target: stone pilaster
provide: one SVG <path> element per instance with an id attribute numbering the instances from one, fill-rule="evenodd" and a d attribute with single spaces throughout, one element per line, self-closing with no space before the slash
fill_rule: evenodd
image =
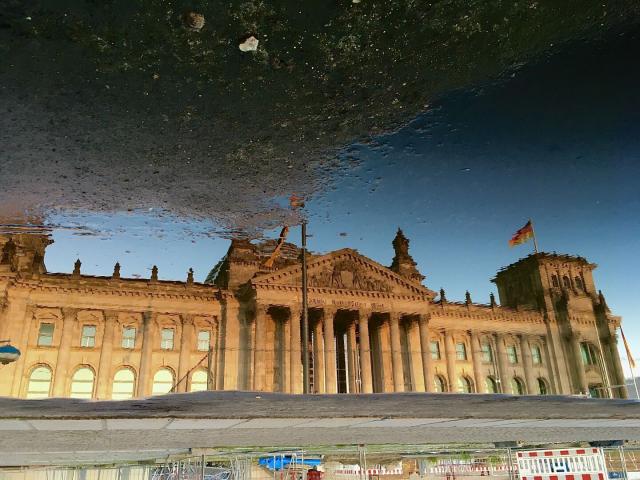
<path id="1" fill-rule="evenodd" d="M 23 328 L 17 328 L 12 331 L 20 332 L 18 338 L 10 339 L 15 342 L 14 344 L 21 352 L 21 356 L 12 364 L 3 366 L 3 375 L 11 375 L 13 369 L 13 382 L 6 382 L 6 387 L 4 387 L 5 382 L 0 382 L 0 392 L 5 388 L 10 389 L 7 395 L 11 394 L 12 396 L 17 397 L 22 395 L 22 381 L 25 376 L 24 367 L 25 369 L 25 353 L 28 347 L 30 333 L 35 324 L 34 313 L 36 307 L 26 304 L 26 298 L 23 304 L 24 310 L 21 315 L 18 307 L 10 307 L 5 310 L 6 315 L 5 319 L 10 321 L 13 318 L 22 319 Z M 15 310 L 15 318 L 7 315 L 12 315 Z"/>
<path id="2" fill-rule="evenodd" d="M 223 356 L 223 367 L 220 372 L 224 390 L 235 390 L 238 388 L 239 374 L 238 370 L 239 366 L 240 336 L 240 313 L 238 304 L 233 300 L 228 299 L 223 303 L 224 321 L 223 350 L 220 355 Z"/>
<path id="3" fill-rule="evenodd" d="M 431 392 L 434 390 L 434 384 L 432 362 L 430 349 L 429 326 L 430 315 L 420 315 L 418 322 L 420 338 L 421 355 L 423 375 L 425 386 L 425 392 Z"/>
<path id="4" fill-rule="evenodd" d="M 575 368 L 577 374 L 579 393 L 588 394 L 589 392 L 588 384 L 586 378 L 584 362 L 583 363 L 582 357 L 580 341 L 580 336 L 576 332 L 572 332 L 570 340 L 571 344 L 573 353 L 573 360 Z"/>
<path id="5" fill-rule="evenodd" d="M 215 317 L 212 322 L 212 335 L 210 348 L 211 354 L 211 359 L 210 370 L 208 373 L 207 390 L 217 390 L 217 383 L 219 375 L 218 368 L 218 359 L 220 355 L 219 346 L 219 318 Z"/>
<path id="6" fill-rule="evenodd" d="M 531 354 L 531 348 L 530 344 L 526 335 L 519 335 L 520 344 L 520 348 L 521 354 L 523 361 L 524 373 L 527 391 L 527 394 L 532 395 L 537 394 L 537 389 L 536 380 L 533 374 L 533 366 Z"/>
<path id="7" fill-rule="evenodd" d="M 505 342 L 505 336 L 502 334 L 497 334 L 495 344 L 496 342 L 496 351 L 499 379 L 498 377 L 499 391 L 501 393 L 510 393 L 510 379 L 508 375 L 507 358 Z"/>
<path id="8" fill-rule="evenodd" d="M 299 307 L 291 307 L 289 320 L 290 324 L 290 373 L 291 393 L 303 393 L 303 388 L 302 354 L 301 333 L 301 311 Z"/>
<path id="9" fill-rule="evenodd" d="M 370 341 L 368 324 L 370 315 L 370 312 L 366 311 L 359 311 L 358 314 L 359 336 L 359 351 L 360 359 L 361 381 L 361 393 L 373 393 L 373 385 L 371 363 Z"/>
<path id="10" fill-rule="evenodd" d="M 393 376 L 394 390 L 396 392 L 404 392 L 404 378 L 401 343 L 399 326 L 400 314 L 393 312 L 389 316 L 390 326 Z"/>
<path id="11" fill-rule="evenodd" d="M 78 310 L 73 308 L 62 308 L 63 322 L 63 326 L 54 375 L 53 386 L 53 396 L 60 397 L 68 396 L 66 389 L 69 378 L 69 362 L 71 350 L 73 342 L 73 338 L 77 325 L 77 316 Z"/>
<path id="12" fill-rule="evenodd" d="M 456 362 L 456 354 L 454 340 L 453 335 L 451 331 L 445 331 L 445 351 L 449 392 L 455 392 L 457 383 Z"/>
<path id="13" fill-rule="evenodd" d="M 177 382 L 181 382 L 176 387 L 176 392 L 187 392 L 191 378 L 185 378 L 191 367 L 190 362 L 191 352 L 193 348 L 195 336 L 194 331 L 194 323 L 192 315 L 183 315 L 181 319 L 181 328 L 180 347 L 178 373 Z"/>
<path id="14" fill-rule="evenodd" d="M 483 378 L 481 365 L 482 353 L 479 335 L 473 330 L 470 337 L 471 341 L 471 352 L 474 376 L 475 390 L 476 393 L 486 393 L 486 384 Z"/>
<path id="15" fill-rule="evenodd" d="M 115 330 L 118 325 L 118 312 L 108 310 L 103 312 L 104 318 L 104 330 L 102 343 L 100 353 L 99 367 L 98 367 L 96 396 L 98 400 L 106 400 L 110 399 L 113 378 L 111 357 L 114 343 Z"/>
<path id="16" fill-rule="evenodd" d="M 615 375 L 617 385 L 624 385 L 618 389 L 618 396 L 625 399 L 628 398 L 628 392 L 625 383 L 626 381 L 620 357 L 618 351 L 618 340 L 615 333 L 611 333 L 610 341 L 606 347 L 608 350 L 613 361 L 613 368 Z"/>
<path id="17" fill-rule="evenodd" d="M 137 386 L 137 397 L 143 397 L 151 393 L 150 384 L 153 375 L 151 371 L 151 365 L 153 348 L 153 344 L 155 340 L 155 314 L 151 312 L 144 312 L 142 316 L 142 345 L 140 365 Z"/>
<path id="18" fill-rule="evenodd" d="M 326 389 L 326 393 L 337 393 L 337 388 L 336 354 L 334 328 L 334 322 L 335 310 L 325 308 L 323 312 L 324 332 L 325 369 Z"/>

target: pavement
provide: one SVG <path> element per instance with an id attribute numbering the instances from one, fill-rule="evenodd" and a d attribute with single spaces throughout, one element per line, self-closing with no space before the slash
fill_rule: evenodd
<path id="1" fill-rule="evenodd" d="M 640 402 L 632 400 L 604 400 L 556 396 L 528 396 L 410 393 L 355 395 L 295 395 L 248 392 L 200 392 L 185 394 L 177 394 L 127 401 L 89 401 L 70 399 L 25 400 L 0 398 L 0 466 L 86 463 L 99 464 L 138 460 L 150 460 L 196 449 L 242 447 L 301 447 L 358 444 L 431 444 L 461 443 L 472 444 L 513 441 L 538 442 L 568 442 L 602 440 L 640 440 Z"/>

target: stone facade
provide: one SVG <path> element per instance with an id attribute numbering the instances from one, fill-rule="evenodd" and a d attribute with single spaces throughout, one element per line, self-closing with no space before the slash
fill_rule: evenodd
<path id="1" fill-rule="evenodd" d="M 191 271 L 185 282 L 159 281 L 156 268 L 149 280 L 120 278 L 118 264 L 111 277 L 83 276 L 79 261 L 71 274 L 46 273 L 44 260 L 48 237 L 16 233 L 0 235 L 0 339 L 8 339 L 23 352 L 17 362 L 0 367 L 0 395 L 19 397 L 69 396 L 99 399 L 142 397 L 154 394 L 209 389 L 302 392 L 301 289 L 300 250 L 286 243 L 272 267 L 264 267 L 276 242 L 253 243 L 236 239 L 203 284 L 194 282 Z M 495 279 L 502 307 L 492 298 L 488 305 L 473 303 L 468 293 L 465 302 L 451 302 L 422 285 L 423 278 L 409 253 L 409 243 L 400 230 L 393 242 L 395 254 L 391 267 L 385 267 L 349 248 L 308 257 L 309 345 L 312 391 L 319 393 L 353 393 L 425 391 L 531 394 L 584 394 L 627 397 L 615 334 L 621 318 L 611 315 L 602 294 L 596 291 L 591 272 L 596 266 L 579 257 L 542 253 L 531 255 L 501 270 Z"/>

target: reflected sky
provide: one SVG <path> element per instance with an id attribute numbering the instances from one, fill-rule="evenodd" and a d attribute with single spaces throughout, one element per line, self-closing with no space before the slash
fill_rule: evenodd
<path id="1" fill-rule="evenodd" d="M 638 286 L 640 235 L 640 91 L 640 35 L 628 30 L 593 42 L 568 45 L 559 52 L 507 73 L 494 83 L 451 92 L 432 102 L 427 110 L 403 129 L 345 149 L 340 157 L 344 168 L 328 192 L 314 197 L 307 203 L 311 249 L 320 252 L 348 246 L 384 264 L 390 264 L 393 252 L 390 243 L 399 225 L 411 240 L 411 251 L 431 289 L 445 288 L 449 299 L 463 299 L 467 288 L 476 302 L 486 302 L 493 287 L 489 280 L 499 268 L 531 252 L 530 243 L 509 250 L 507 242 L 513 232 L 532 217 L 541 250 L 581 255 L 598 264 L 595 277 L 614 313 L 623 315 L 625 328 L 636 354 L 640 354 L 640 332 Z M 54 231 L 55 244 L 48 249 L 47 266 L 51 271 L 70 271 L 77 256 L 83 260 L 83 273 L 110 274 L 115 261 L 122 263 L 122 275 L 149 277 L 151 265 L 158 264 L 161 279 L 185 279 L 187 269 L 193 266 L 200 281 L 225 252 L 229 241 L 211 232 L 219 231 L 212 222 L 183 220 L 169 216 L 131 215 L 95 216 L 93 226 L 100 232 L 107 223 L 114 235 L 79 235 L 73 228 Z M 92 231 L 92 220 L 85 216 L 82 226 Z M 299 241 L 299 229 L 292 229 L 291 240 Z M 277 228 L 265 234 L 276 236 Z"/>

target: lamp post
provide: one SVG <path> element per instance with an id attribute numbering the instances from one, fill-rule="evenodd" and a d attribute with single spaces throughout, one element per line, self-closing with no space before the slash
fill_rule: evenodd
<path id="1" fill-rule="evenodd" d="M 21 353 L 19 349 L 15 347 L 10 344 L 10 340 L 0 340 L 0 348 L 0 364 L 6 365 L 15 361 L 20 357 Z"/>

